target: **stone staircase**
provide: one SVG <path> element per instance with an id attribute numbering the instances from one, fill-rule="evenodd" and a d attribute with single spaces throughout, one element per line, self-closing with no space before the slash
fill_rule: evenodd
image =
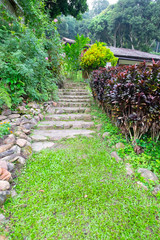
<path id="1" fill-rule="evenodd" d="M 39 151 L 46 148 L 54 148 L 56 141 L 66 138 L 72 138 L 78 135 L 86 136 L 91 137 L 94 132 L 93 127 L 94 129 L 94 122 L 92 122 L 92 118 L 90 114 L 89 115 L 90 109 L 90 99 L 89 92 L 85 88 L 85 83 L 66 83 L 64 89 L 59 89 L 59 101 L 56 107 L 52 107 L 49 114 L 45 116 L 45 120 L 41 122 L 37 125 L 37 129 L 34 129 L 31 137 L 33 142 L 32 147 L 34 151 Z"/>

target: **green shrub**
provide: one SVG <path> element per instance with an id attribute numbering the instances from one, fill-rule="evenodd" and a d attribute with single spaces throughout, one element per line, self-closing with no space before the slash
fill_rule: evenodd
<path id="1" fill-rule="evenodd" d="M 0 138 L 3 138 L 3 136 L 7 135 L 11 133 L 13 132 L 11 130 L 10 132 L 10 127 L 11 127 L 9 123 L 7 122 L 2 123 L 1 121 L 0 126 Z"/>
<path id="2" fill-rule="evenodd" d="M 116 58 L 109 48 L 107 48 L 103 42 L 98 42 L 94 44 L 93 44 L 84 54 L 81 60 L 81 65 L 84 70 L 92 70 L 97 69 L 100 67 L 105 67 L 105 66 L 107 62 L 111 62 L 112 66 L 114 66 L 117 64 L 118 58 Z"/>
<path id="3" fill-rule="evenodd" d="M 1 82 L 5 87 L 11 98 L 13 105 L 16 106 L 21 102 L 24 97 L 30 100 L 45 101 L 53 97 L 53 93 L 58 89 L 56 85 L 60 69 L 60 61 L 61 45 L 60 41 L 59 36 L 54 23 L 51 22 L 45 23 L 41 30 L 42 33 L 40 37 L 38 37 L 34 29 L 31 29 L 22 23 L 22 19 L 20 17 L 18 20 L 10 16 L 1 6 L 0 11 L 0 70 L 1 74 L 0 76 Z M 47 33 L 49 36 L 46 37 Z"/>

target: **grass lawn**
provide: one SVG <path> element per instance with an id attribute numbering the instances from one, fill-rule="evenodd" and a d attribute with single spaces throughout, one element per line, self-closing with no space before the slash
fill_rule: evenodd
<path id="1" fill-rule="evenodd" d="M 9 232 L 5 232 L 9 239 L 20 240 L 32 240 L 71 239 L 75 240 L 90 239 L 114 239 L 133 240 L 146 239 L 151 240 L 159 239 L 160 228 L 159 215 L 160 207 L 156 199 L 144 190 L 137 187 L 131 179 L 126 177 L 124 167 L 121 163 L 117 163 L 111 158 L 105 142 L 97 136 L 89 139 L 82 137 L 65 141 L 67 148 L 50 151 L 48 150 L 34 155 L 27 163 L 26 167 L 18 180 L 18 184 L 16 190 L 18 194 L 14 199 L 8 200 L 4 207 L 6 216 L 10 217 L 7 228 Z"/>

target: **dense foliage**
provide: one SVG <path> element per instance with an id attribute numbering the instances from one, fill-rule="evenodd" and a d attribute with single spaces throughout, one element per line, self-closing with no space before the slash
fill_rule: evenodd
<path id="1" fill-rule="evenodd" d="M 111 62 L 112 66 L 114 66 L 117 64 L 118 58 L 116 58 L 109 48 L 107 48 L 105 44 L 101 42 L 97 42 L 91 46 L 84 54 L 81 59 L 81 65 L 84 70 L 86 69 L 89 70 L 98 69 L 99 67 L 103 67 L 105 66 L 107 62 Z"/>
<path id="2" fill-rule="evenodd" d="M 78 71 L 80 68 L 80 56 L 82 52 L 82 50 L 86 48 L 88 43 L 90 42 L 90 40 L 89 38 L 85 38 L 82 34 L 82 36 L 77 35 L 75 41 L 75 43 L 70 45 L 68 42 L 64 47 L 65 59 L 64 59 L 66 63 L 66 70 L 69 71 Z"/>
<path id="3" fill-rule="evenodd" d="M 143 134 L 147 133 L 151 133 L 152 139 L 157 141 L 160 135 L 160 68 L 160 62 L 148 66 L 145 62 L 139 66 L 135 65 L 131 66 L 114 67 L 107 70 L 103 68 L 93 71 L 91 79 L 91 86 L 94 98 L 96 98 L 116 125 L 119 126 L 122 131 L 126 136 L 126 137 L 130 136 L 134 144 L 140 139 Z"/>
<path id="4" fill-rule="evenodd" d="M 59 73 L 61 62 L 61 57 L 62 49 L 60 39 L 54 22 L 48 21 L 47 23 L 47 15 L 41 13 L 36 19 L 42 21 L 43 25 L 40 28 L 40 22 L 36 29 L 35 26 L 31 21 L 30 14 L 28 17 L 28 10 L 24 11 L 26 18 L 26 24 L 24 24 L 22 18 L 15 18 L 12 16 L 5 10 L 1 6 L 0 13 L 0 69 L 1 73 L 0 78 L 0 86 L 7 91 L 11 98 L 13 107 L 21 102 L 23 98 L 30 100 L 37 100 L 39 101 L 46 100 L 52 97 L 57 88 L 56 83 L 58 83 L 60 77 Z M 2 98 L 1 95 L 1 100 L 4 100 L 4 96 L 8 96 L 5 91 Z M 34 1 L 28 1 L 28 8 L 29 4 Z M 0 103 L 2 106 L 2 101 Z M 32 9 L 31 14 L 32 15 Z"/>
<path id="5" fill-rule="evenodd" d="M 63 0 L 64 1 L 60 0 L 53 1 L 49 0 L 44 0 L 46 9 L 49 9 L 50 16 L 53 18 L 62 13 L 63 14 L 66 16 L 67 15 L 72 15 L 73 17 L 80 18 L 82 12 L 83 14 L 88 8 L 87 1 L 85 0 L 69 0 L 71 1 Z"/>
<path id="6" fill-rule="evenodd" d="M 91 39 L 93 43 L 96 41 L 106 42 L 108 46 L 122 47 L 129 48 L 133 48 L 138 49 L 144 51 L 160 51 L 160 0 L 154 0 L 156 1 L 148 0 L 144 1 L 134 0 L 119 0 L 116 4 L 107 6 L 105 9 L 101 8 L 101 14 L 98 4 L 93 4 L 92 8 L 89 12 L 84 14 L 82 21 L 77 21 L 72 18 L 66 18 L 62 17 L 60 26 L 57 27 L 62 37 L 73 37 L 77 34 L 83 34 Z M 96 0 L 93 2 L 102 2 Z"/>

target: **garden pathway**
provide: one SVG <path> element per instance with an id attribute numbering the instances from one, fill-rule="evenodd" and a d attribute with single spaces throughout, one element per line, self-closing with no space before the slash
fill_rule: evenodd
<path id="1" fill-rule="evenodd" d="M 78 135 L 82 135 L 85 136 L 90 137 L 93 132 L 95 131 L 91 130 L 94 126 L 94 122 L 92 122 L 92 118 L 90 114 L 89 115 L 90 110 L 89 105 L 90 107 L 90 98 L 89 93 L 86 89 L 85 83 L 65 83 L 65 89 L 59 89 L 59 101 L 56 107 L 49 108 L 49 113 L 45 116 L 45 120 L 38 124 L 37 128 L 33 132 L 32 138 L 33 142 L 32 146 L 34 151 L 39 151 L 46 148 L 50 148 L 54 147 L 56 141 L 60 140 L 64 138 L 72 138 Z"/>

